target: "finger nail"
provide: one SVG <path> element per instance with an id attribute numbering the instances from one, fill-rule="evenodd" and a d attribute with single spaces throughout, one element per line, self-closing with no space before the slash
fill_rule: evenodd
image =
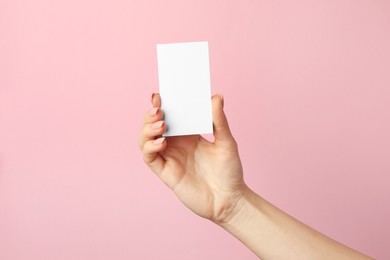
<path id="1" fill-rule="evenodd" d="M 155 95 L 155 93 L 152 93 L 151 98 L 151 103 L 153 103 L 153 99 Z"/>
<path id="2" fill-rule="evenodd" d="M 156 115 L 159 108 L 157 107 L 152 109 L 151 109 L 149 113 L 150 116 L 155 116 Z"/>
<path id="3" fill-rule="evenodd" d="M 153 141 L 153 143 L 154 145 L 158 145 L 164 142 L 165 138 L 166 137 L 162 137 L 160 138 L 159 138 Z"/>
<path id="4" fill-rule="evenodd" d="M 160 129 L 162 127 L 163 123 L 163 121 L 159 121 L 154 123 L 151 125 L 151 128 L 157 130 L 155 129 Z"/>

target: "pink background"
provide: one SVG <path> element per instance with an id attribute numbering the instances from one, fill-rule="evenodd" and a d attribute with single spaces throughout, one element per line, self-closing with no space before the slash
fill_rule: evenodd
<path id="1" fill-rule="evenodd" d="M 389 259 L 390 220 L 390 1 L 327 0 L 323 1 L 186 1 L 74 0 L 58 1 L 46 0 L 0 0 L 0 260 L 37 259 L 257 259 L 251 252 L 217 226 L 192 214 L 175 197 L 144 165 L 137 141 L 143 115 L 148 108 L 151 92 L 158 91 L 156 43 L 209 40 L 213 92 L 223 91 L 226 101 L 226 112 L 239 145 L 247 182 L 254 190 L 300 220 L 348 245 L 380 259 Z"/>

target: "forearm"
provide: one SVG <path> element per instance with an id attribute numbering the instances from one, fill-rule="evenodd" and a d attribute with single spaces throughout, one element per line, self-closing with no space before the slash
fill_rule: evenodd
<path id="1" fill-rule="evenodd" d="M 263 259 L 371 259 L 333 240 L 314 230 L 288 215 L 265 200 L 249 189 L 247 189 L 237 206 L 237 210 L 233 216 L 226 223 L 220 224 L 222 227 L 240 240 L 258 256 Z"/>

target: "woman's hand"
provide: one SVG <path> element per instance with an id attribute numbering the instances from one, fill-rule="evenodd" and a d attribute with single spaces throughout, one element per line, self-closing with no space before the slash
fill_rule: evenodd
<path id="1" fill-rule="evenodd" d="M 262 259 L 371 259 L 366 256 L 335 241 L 316 231 L 290 216 L 262 198 L 246 186 L 243 180 L 242 168 L 236 143 L 231 134 L 223 109 L 223 99 L 217 95 L 212 98 L 214 133 L 215 140 L 213 143 L 206 140 L 199 135 L 191 136 L 169 137 L 165 138 L 161 137 L 166 128 L 162 120 L 163 116 L 160 106 L 160 98 L 158 94 L 152 97 L 153 108 L 146 114 L 142 133 L 140 139 L 140 146 L 143 152 L 145 162 L 176 194 L 183 203 L 197 214 L 213 221 L 240 240 L 258 256 Z"/>
<path id="2" fill-rule="evenodd" d="M 143 128 L 140 137 L 140 145 L 145 163 L 156 173 L 167 186 L 173 190 L 181 201 L 196 214 L 220 224 L 227 222 L 237 211 L 236 206 L 247 188 L 243 180 L 242 168 L 236 143 L 230 131 L 223 109 L 223 100 L 221 95 L 212 96 L 212 106 L 214 133 L 215 142 L 209 142 L 200 135 L 169 137 L 165 138 L 160 136 L 166 131 L 166 126 L 163 121 L 163 112 L 160 108 L 160 94 L 153 94 L 152 99 L 153 108 L 146 113 Z"/>

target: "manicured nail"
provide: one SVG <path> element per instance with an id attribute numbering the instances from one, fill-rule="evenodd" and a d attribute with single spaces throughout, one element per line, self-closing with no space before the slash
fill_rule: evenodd
<path id="1" fill-rule="evenodd" d="M 159 138 L 153 141 L 153 143 L 154 145 L 158 145 L 164 142 L 165 138 L 166 137 L 162 137 L 160 138 Z"/>
<path id="2" fill-rule="evenodd" d="M 155 93 L 152 93 L 151 98 L 151 103 L 153 103 L 153 99 L 155 95 Z"/>
<path id="3" fill-rule="evenodd" d="M 149 112 L 149 116 L 155 116 L 157 113 L 159 108 L 158 107 L 151 109 Z"/>
<path id="4" fill-rule="evenodd" d="M 163 124 L 163 121 L 159 121 L 154 123 L 151 125 L 151 128 L 156 130 L 161 128 Z"/>

